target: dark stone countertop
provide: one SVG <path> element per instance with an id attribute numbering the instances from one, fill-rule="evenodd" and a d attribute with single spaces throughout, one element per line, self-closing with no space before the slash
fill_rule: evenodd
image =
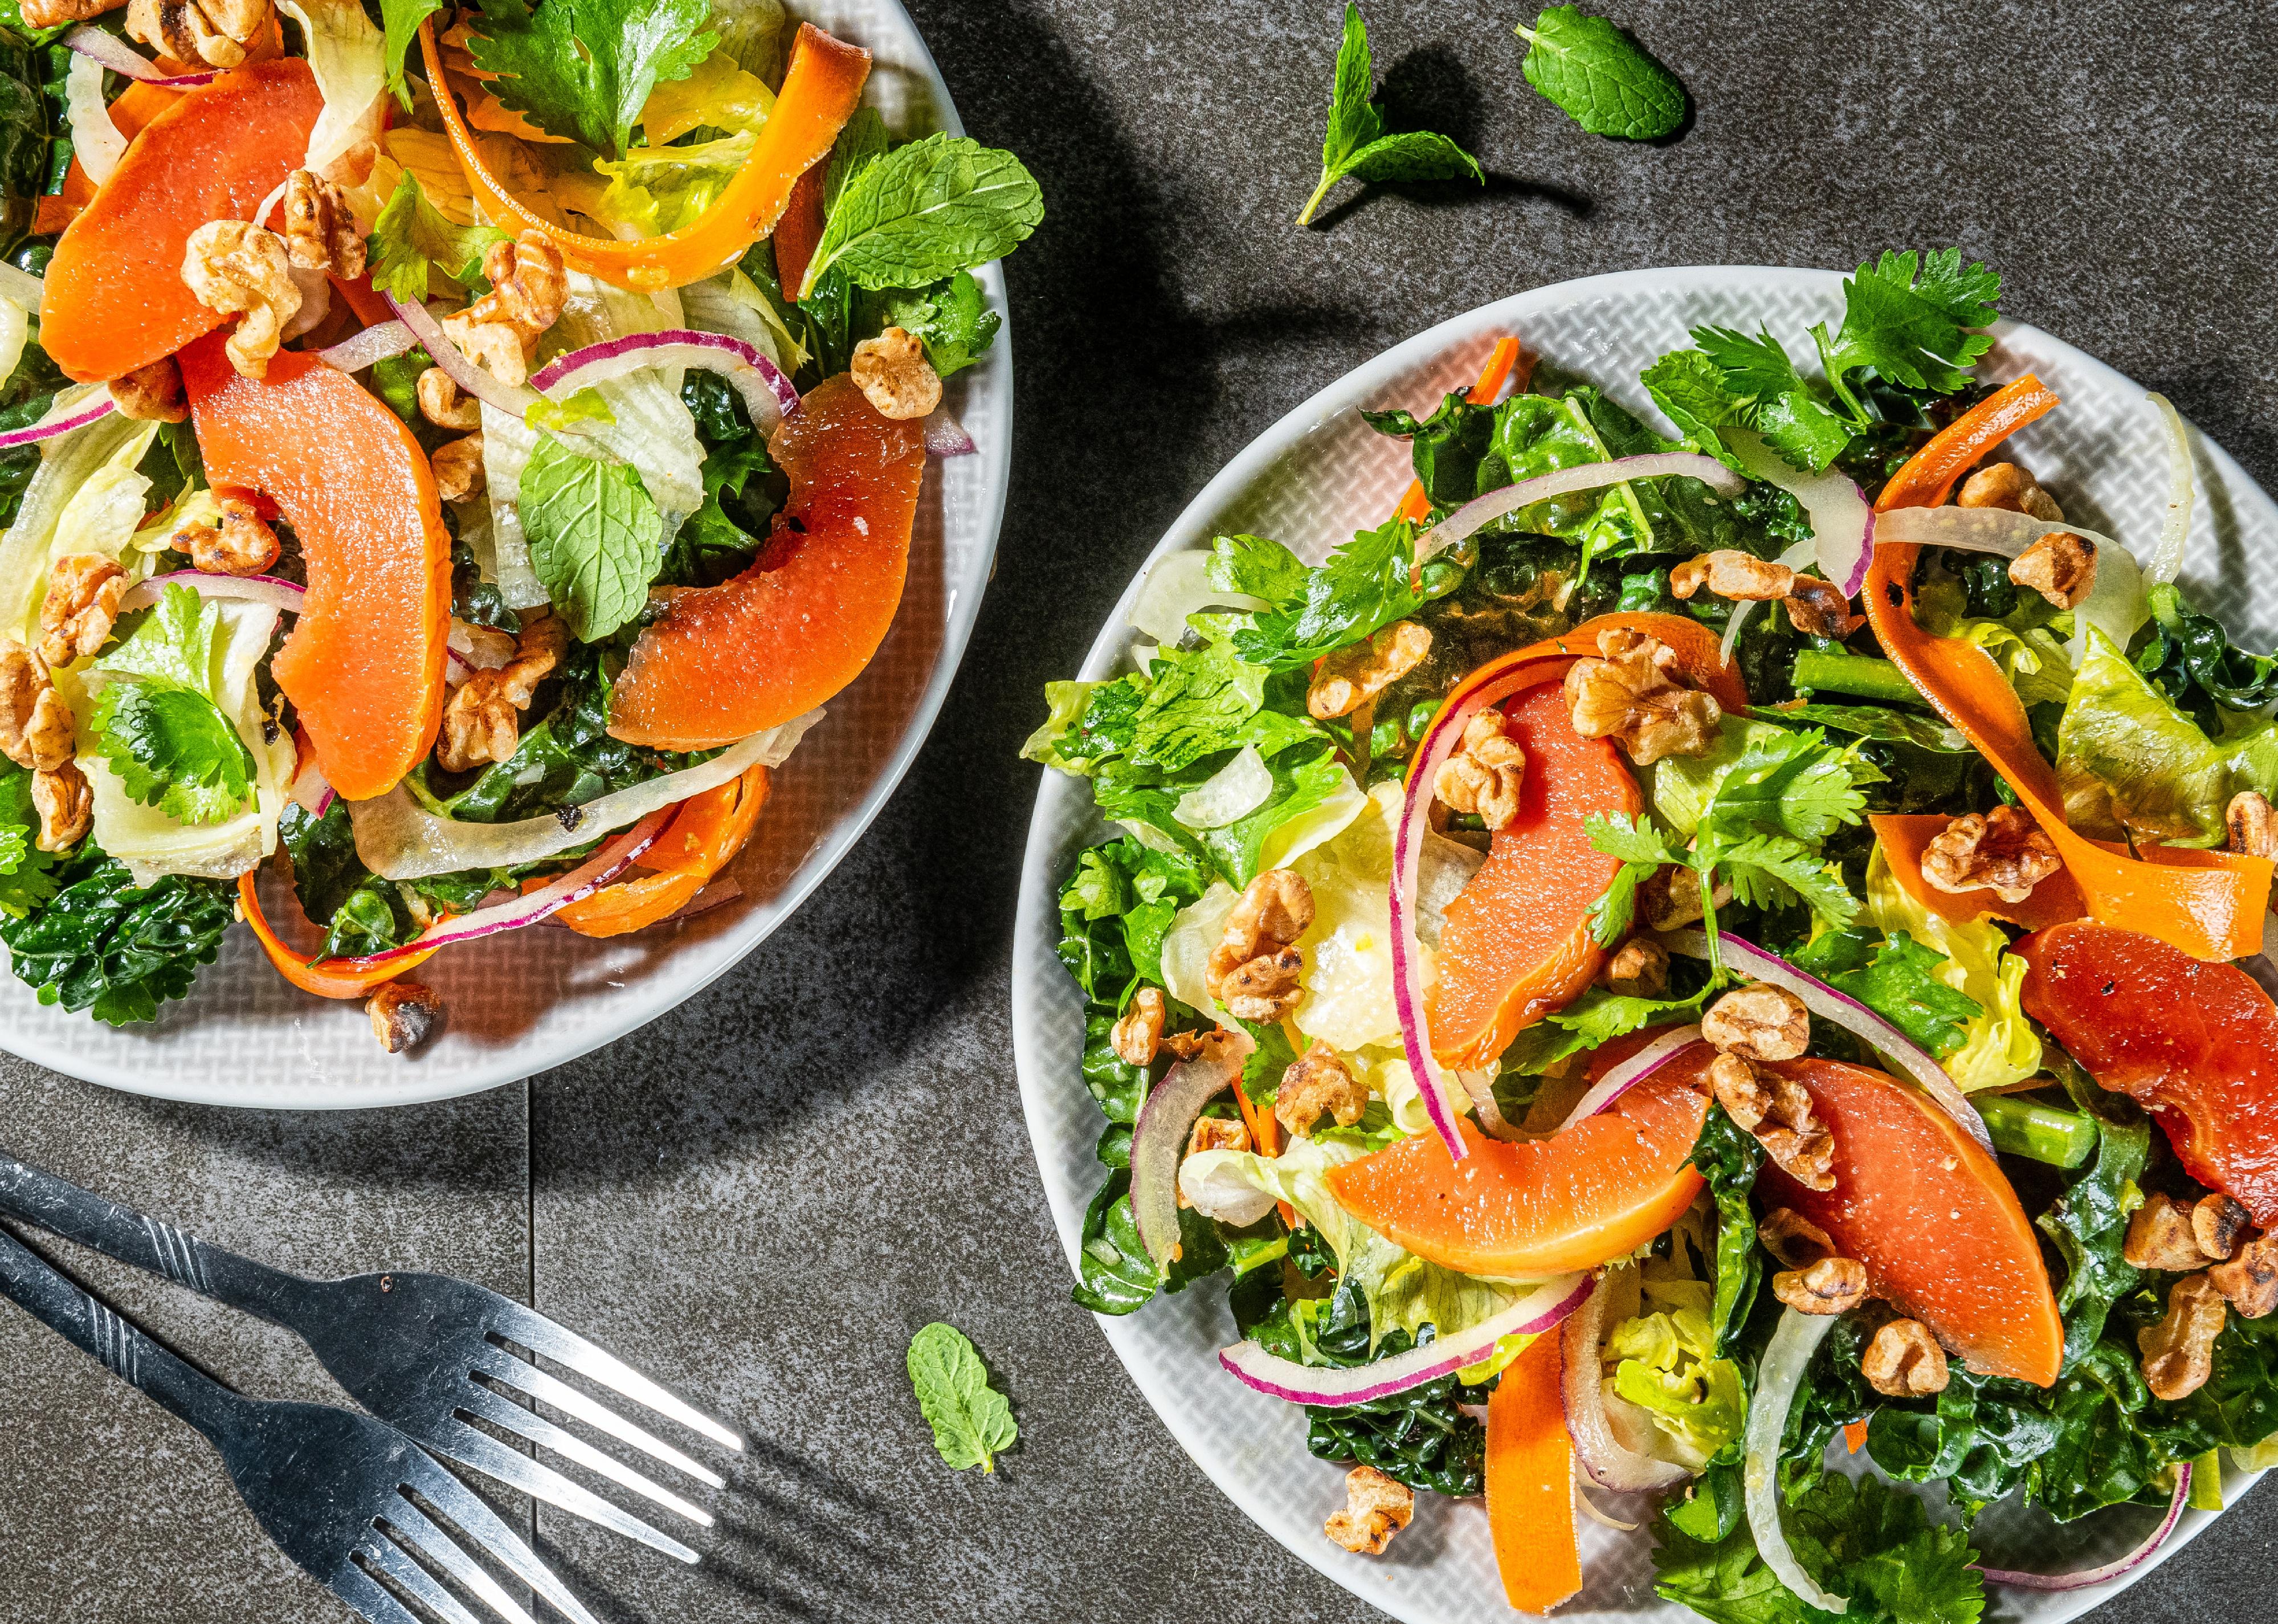
<path id="1" fill-rule="evenodd" d="M 1312 232 L 1290 224 L 1313 182 L 1336 28 L 1327 0 L 1176 6 L 1156 0 L 919 0 L 913 7 L 975 136 L 1017 150 L 1043 181 L 1051 218 L 1009 264 L 1021 407 L 1002 563 L 969 657 L 929 747 L 869 838 L 797 918 L 738 969 L 650 1029 L 531 1084 L 425 1110 L 317 1117 L 241 1115 L 137 1100 L 0 1061 L 0 1137 L 14 1153 L 274 1262 L 317 1273 L 392 1265 L 449 1269 L 528 1298 L 738 1421 L 754 1440 L 696 1571 L 548 1513 L 541 1539 L 608 1620 L 1070 1619 L 1318 1620 L 1377 1617 L 1265 1538 L 1184 1459 L 1073 1304 L 1017 1109 L 1005 1002 L 1013 888 L 1036 772 L 1014 760 L 1045 678 L 1070 672 L 1137 562 L 1209 474 L 1289 407 L 1350 366 L 1454 312 L 1539 283 L 1641 264 L 1849 264 L 1887 246 L 1958 244 L 2004 272 L 2006 311 L 2050 328 L 2162 391 L 2267 483 L 2278 472 L 2273 381 L 2274 37 L 2246 4 L 1612 4 L 1692 89 L 1698 119 L 1671 144 L 1638 148 L 1586 137 L 1524 85 L 1506 8 L 1376 1 L 1369 14 L 1397 106 L 1479 152 L 1491 183 L 1336 197 Z M 294 1624 L 348 1617 L 261 1539 L 200 1440 L 13 1309 L 0 1309 L 0 1624 L 127 1619 Z M 907 1336 L 936 1317 L 973 1334 L 1017 1404 L 1024 1443 L 996 1478 L 949 1473 L 936 1459 L 901 1373 Z M 325 1381 L 289 1338 L 73 1252 L 83 1278 L 234 1380 L 271 1396 L 325 1397 Z M 2239 1616 L 2235 1585 L 2271 1561 L 2278 1500 L 2264 1492 L 2098 1617 L 2167 1621 Z"/>

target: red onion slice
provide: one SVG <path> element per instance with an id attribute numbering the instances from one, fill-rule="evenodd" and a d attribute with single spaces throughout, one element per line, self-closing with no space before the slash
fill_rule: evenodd
<path id="1" fill-rule="evenodd" d="M 418 345 L 418 339 L 403 322 L 397 320 L 376 324 L 316 354 L 317 359 L 342 372 L 352 372 L 363 370 L 377 363 L 405 353 Z"/>
<path id="2" fill-rule="evenodd" d="M 83 396 L 68 405 L 58 404 L 37 423 L 0 433 L 0 448 L 7 448 L 49 440 L 86 426 L 111 414 L 116 407 L 107 389 L 97 388 L 91 395 Z"/>
<path id="3" fill-rule="evenodd" d="M 1605 1407 L 1601 1367 L 1601 1348 L 1609 1291 L 1597 1291 L 1566 1320 L 1562 1330 L 1562 1401 L 1569 1433 L 1581 1469 L 1600 1487 L 1619 1492 L 1644 1492 L 1673 1487 L 1692 1475 L 1683 1466 L 1633 1451 L 1616 1438 Z"/>
<path id="4" fill-rule="evenodd" d="M 540 397 L 529 388 L 504 384 L 487 371 L 467 357 L 446 334 L 438 319 L 419 302 L 401 299 L 390 293 L 386 301 L 400 320 L 463 392 L 501 411 L 521 419 Z"/>
<path id="5" fill-rule="evenodd" d="M 1719 942 L 1724 961 L 1749 977 L 1783 988 L 1800 1000 L 1810 1012 L 1842 1026 L 1899 1066 L 1990 1154 L 1994 1149 L 1980 1115 L 1936 1059 L 1891 1023 L 1858 1000 L 1795 969 L 1777 955 L 1735 936 L 1724 933 Z M 1685 931 L 1662 938 L 1668 950 L 1702 959 L 1709 956 L 1707 938 L 1701 931 Z"/>
<path id="6" fill-rule="evenodd" d="M 1716 458 L 1692 453 L 1661 453 L 1579 465 L 1516 483 L 1468 502 L 1418 539 L 1416 557 L 1418 563 L 1465 539 L 1490 521 L 1549 498 L 1644 479 L 1681 477 L 1694 479 L 1725 495 L 1738 494 L 1747 482 Z"/>
<path id="7" fill-rule="evenodd" d="M 2155 583 L 2171 583 L 2179 573 L 2188 539 L 2195 498 L 2193 460 L 2184 425 L 2175 406 L 2162 394 L 2149 393 L 2146 399 L 2156 408 L 2167 437 L 2170 478 L 2169 499 L 2163 519 L 2162 532 L 2144 576 Z"/>
<path id="8" fill-rule="evenodd" d="M 122 612 L 156 606 L 166 586 L 186 586 L 205 597 L 244 601 L 269 605 L 287 615 L 302 613 L 305 597 L 304 588 L 291 582 L 266 575 L 234 576 L 187 569 L 149 578 L 131 587 L 118 601 Z"/>
<path id="9" fill-rule="evenodd" d="M 2134 1550 L 2109 1563 L 2075 1574 L 2056 1575 L 1981 1567 L 1982 1578 L 1990 1582 L 2035 1590 L 2064 1592 L 2088 1589 L 2116 1581 L 2144 1563 L 2165 1544 L 2178 1524 L 2187 1503 L 2194 1468 L 2190 1462 L 2176 1462 L 2177 1480 L 2169 1506 L 2158 1528 Z"/>
<path id="10" fill-rule="evenodd" d="M 923 421 L 926 448 L 930 456 L 947 458 L 975 454 L 978 448 L 965 429 L 945 405 L 938 408 Z"/>
<path id="11" fill-rule="evenodd" d="M 1561 1126 L 1561 1130 L 1610 1107 L 1621 1096 L 1702 1039 L 1700 1026 L 1693 1024 L 1672 1029 L 1610 1069 L 1580 1099 Z"/>
<path id="12" fill-rule="evenodd" d="M 756 432 L 764 436 L 800 403 L 793 384 L 755 346 L 730 335 L 682 328 L 628 334 L 563 354 L 531 378 L 531 387 L 541 394 L 569 393 L 648 368 L 679 366 L 711 371 L 722 376 L 743 399 Z"/>
<path id="13" fill-rule="evenodd" d="M 1342 1408 L 1389 1397 L 1483 1360 L 1505 1336 L 1548 1333 L 1590 1297 L 1594 1283 L 1587 1275 L 1565 1275 L 1548 1281 L 1506 1309 L 1475 1326 L 1391 1358 L 1348 1369 L 1308 1367 L 1273 1355 L 1250 1340 L 1220 1351 L 1221 1366 L 1252 1389 L 1296 1404 Z"/>
<path id="14" fill-rule="evenodd" d="M 1744 1495 L 1747 1520 L 1762 1558 L 1781 1582 L 1805 1602 L 1832 1614 L 1846 1613 L 1847 1599 L 1827 1593 L 1806 1572 L 1788 1543 L 1779 1517 L 1778 1461 L 1789 1412 L 1812 1359 L 1838 1316 L 1809 1315 L 1788 1307 L 1766 1347 L 1759 1365 L 1756 1390 L 1748 1405 L 1744 1436 Z"/>
<path id="15" fill-rule="evenodd" d="M 1725 442 L 1752 477 L 1791 494 L 1803 508 L 1813 526 L 1812 555 L 1823 577 L 1841 589 L 1847 599 L 1855 597 L 1863 586 L 1877 522 L 1872 508 L 1856 483 L 1833 469 L 1814 476 L 1793 468 L 1751 430 L 1733 428 L 1718 431 Z"/>
<path id="16" fill-rule="evenodd" d="M 164 88 L 183 89 L 206 85 L 220 75 L 220 69 L 180 75 L 169 75 L 150 60 L 141 56 L 119 38 L 92 26 L 82 25 L 65 35 L 58 42 L 72 50 L 132 80 Z"/>
<path id="17" fill-rule="evenodd" d="M 1142 1241 L 1161 1275 L 1166 1275 L 1180 1243 L 1177 1175 L 1194 1123 L 1206 1103 L 1240 1078 L 1242 1061 L 1252 1045 L 1246 1036 L 1231 1033 L 1189 1060 L 1173 1065 L 1150 1093 L 1135 1123 L 1129 1155 L 1131 1213 Z"/>

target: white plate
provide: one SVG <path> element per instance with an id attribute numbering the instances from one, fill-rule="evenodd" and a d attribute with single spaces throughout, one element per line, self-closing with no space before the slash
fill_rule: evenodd
<path id="1" fill-rule="evenodd" d="M 1390 512 L 1411 478 L 1406 446 L 1369 431 L 1355 408 L 1430 410 L 1449 390 L 1468 387 L 1495 338 L 1516 333 L 1531 351 L 1655 420 L 1637 374 L 1702 323 L 1771 330 L 1798 349 L 1811 322 L 1840 320 L 1839 275 L 1798 269 L 1717 267 L 1630 272 L 1569 282 L 1517 295 L 1447 322 L 1357 368 L 1289 413 L 1239 455 L 1179 517 L 1154 557 L 1235 531 L 1274 536 L 1313 561 Z M 1508 1620 L 1481 1505 L 1424 1497 L 1417 1521 L 1380 1559 L 1349 1556 L 1323 1536 L 1322 1519 L 1342 1503 L 1342 1468 L 1309 1457 L 1301 1411 L 1250 1390 L 1219 1370 L 1212 1354 L 1235 1337 L 1220 1281 L 1158 1299 L 1135 1315 L 1098 1321 L 1135 1383 L 1183 1448 L 1234 1502 L 1289 1550 L 1360 1597 L 1410 1624 Z M 1105 1176 L 1094 1154 L 1103 1120 L 1078 1075 L 1083 1036 L 1081 995 L 1056 960 L 1057 892 L 1081 847 L 1105 836 L 1083 781 L 1047 770 L 1032 823 L 1021 882 L 1012 987 L 1015 1050 L 1023 1105 L 1053 1215 L 1074 1267 L 1086 1206 Z M 2149 552 L 2166 506 L 2166 443 L 2140 387 L 2088 355 L 2030 326 L 2003 323 L 1984 370 L 2001 380 L 2033 371 L 2064 399 L 2062 408 L 2014 439 L 2022 461 L 2056 493 L 2068 514 Z M 2199 496 L 2185 578 L 2197 600 L 2240 634 L 2278 627 L 2278 509 L 2221 448 L 2198 440 Z M 1625 1535 L 1583 1523 L 1586 1586 L 1560 1620 L 1696 1619 L 1653 1596 L 1648 1534 Z M 2074 1618 L 2124 1586 L 2064 1595 L 2003 1591 L 2006 1613 L 2040 1624 Z M 1135 637 L 1124 624 L 1136 581 L 1089 652 L 1081 676 L 1097 680 L 1125 669 Z M 2213 1516 L 2193 1511 L 2160 1555 L 2171 1555 Z M 2086 1568 L 2127 1547 L 2069 1559 L 2046 1558 L 2050 1568 Z M 2251 1480 L 2233 1475 L 2233 1498 Z"/>
<path id="2" fill-rule="evenodd" d="M 416 1057 L 389 1056 L 378 1046 L 356 1004 L 312 999 L 277 976 L 246 929 L 233 929 L 189 998 L 166 1006 L 157 1023 L 117 1030 L 37 1002 L 31 988 L 0 973 L 0 1048 L 92 1082 L 162 1098 L 262 1108 L 347 1108 L 408 1104 L 480 1091 L 566 1062 L 662 1015 L 726 971 L 784 922 L 853 846 L 901 779 L 936 717 L 970 634 L 990 573 L 1005 499 L 1013 416 L 1012 336 L 1007 325 L 982 363 L 951 380 L 947 397 L 980 448 L 977 455 L 928 464 L 901 612 L 875 659 L 780 771 L 751 845 L 730 869 L 745 896 L 682 923 L 600 942 L 544 925 L 437 955 L 418 974 L 446 999 L 446 1030 Z M 807 0 L 796 13 L 874 53 L 866 96 L 898 134 L 962 131 L 947 86 L 898 0 Z M 990 307 L 1008 320 L 1000 265 L 977 273 Z"/>

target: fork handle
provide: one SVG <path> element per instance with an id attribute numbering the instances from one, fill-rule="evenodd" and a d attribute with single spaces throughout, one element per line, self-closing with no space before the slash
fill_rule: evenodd
<path id="1" fill-rule="evenodd" d="M 6 1231 L 0 1229 L 0 1295 L 10 1298 L 117 1375 L 218 1443 L 245 1401 L 154 1342 L 118 1313 L 88 1294 Z"/>
<path id="2" fill-rule="evenodd" d="M 179 1283 L 208 1297 L 269 1319 L 279 1319 L 306 1289 L 307 1282 L 203 1242 L 179 1229 L 0 1153 L 0 1212 Z"/>

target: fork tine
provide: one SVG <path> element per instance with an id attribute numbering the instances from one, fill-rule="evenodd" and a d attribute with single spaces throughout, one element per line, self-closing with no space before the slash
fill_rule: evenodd
<path id="1" fill-rule="evenodd" d="M 409 1485 L 448 1516 L 500 1561 L 576 1624 L 599 1624 L 564 1584 L 490 1508 L 447 1471 L 422 1453 L 406 1463 Z"/>
<path id="2" fill-rule="evenodd" d="M 494 1328 L 501 1334 L 659 1413 L 728 1448 L 742 1451 L 745 1443 L 738 1434 L 694 1409 L 675 1395 L 589 1341 L 511 1299 L 501 1298 L 500 1318 Z"/>
<path id="3" fill-rule="evenodd" d="M 454 1436 L 428 1441 L 454 1460 L 500 1480 L 534 1497 L 630 1536 L 691 1566 L 701 1561 L 699 1553 L 566 1477 L 462 1421 L 454 1421 Z"/>
<path id="4" fill-rule="evenodd" d="M 328 1582 L 326 1587 L 372 1624 L 424 1624 L 414 1613 L 362 1569 L 350 1563 L 342 1563 Z"/>
<path id="5" fill-rule="evenodd" d="M 474 1367 L 478 1371 L 516 1387 L 631 1446 L 643 1452 L 714 1489 L 724 1488 L 722 1476 L 600 1404 L 579 1390 L 501 1349 L 485 1347 L 486 1357 Z"/>
<path id="6" fill-rule="evenodd" d="M 504 1395 L 471 1383 L 462 1402 L 467 1410 L 647 1498 L 702 1527 L 711 1527 L 715 1519 L 708 1513 L 597 1449 L 581 1438 L 513 1402 Z"/>
<path id="7" fill-rule="evenodd" d="M 479 1624 L 476 1617 L 418 1562 L 381 1531 L 381 1536 L 360 1549 L 374 1564 L 423 1604 L 443 1617 L 448 1624 Z"/>
<path id="8" fill-rule="evenodd" d="M 485 1568 L 411 1502 L 405 1499 L 381 1513 L 391 1538 L 408 1551 L 417 1551 L 443 1568 L 511 1624 L 536 1624 L 532 1617 L 512 1598 Z M 448 1513 L 457 1521 L 457 1512 Z"/>

